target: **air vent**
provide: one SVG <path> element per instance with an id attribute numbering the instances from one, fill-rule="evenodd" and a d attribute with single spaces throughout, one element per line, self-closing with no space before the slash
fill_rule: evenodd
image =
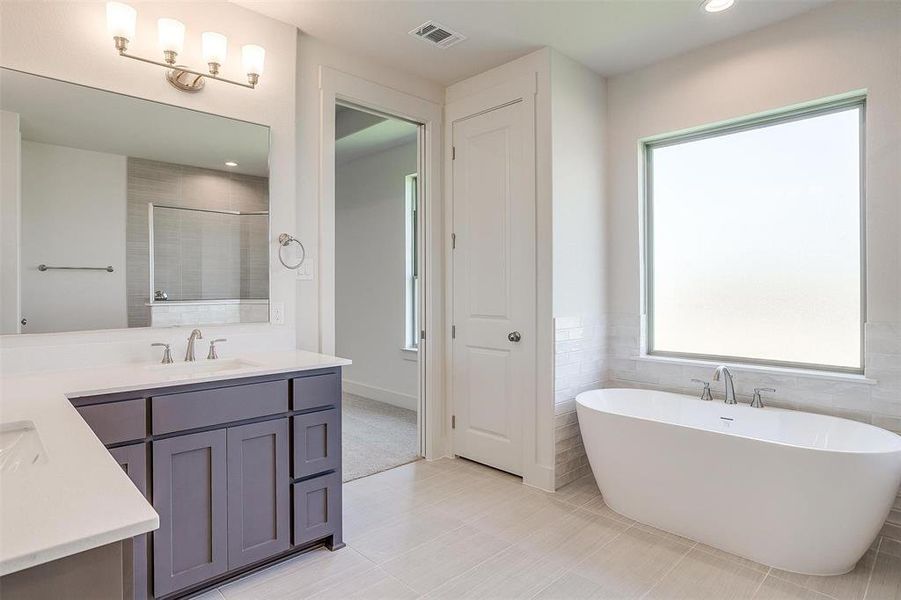
<path id="1" fill-rule="evenodd" d="M 409 32 L 410 34 L 439 48 L 444 49 L 456 44 L 466 39 L 465 36 L 446 27 L 440 24 L 430 20 Z"/>

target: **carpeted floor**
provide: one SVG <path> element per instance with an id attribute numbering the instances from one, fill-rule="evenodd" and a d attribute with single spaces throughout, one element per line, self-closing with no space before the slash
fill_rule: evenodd
<path id="1" fill-rule="evenodd" d="M 418 459 L 416 417 L 415 411 L 401 408 L 351 394 L 345 393 L 343 397 L 342 427 L 343 461 L 343 478 L 345 482 L 377 473 Z"/>

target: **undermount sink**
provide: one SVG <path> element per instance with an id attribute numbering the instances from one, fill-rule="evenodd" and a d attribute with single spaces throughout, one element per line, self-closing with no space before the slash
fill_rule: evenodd
<path id="1" fill-rule="evenodd" d="M 197 374 L 214 373 L 237 370 L 250 367 L 260 366 L 256 363 L 237 358 L 227 358 L 229 359 L 201 360 L 193 362 L 178 362 L 171 364 L 158 364 L 147 367 L 149 369 L 180 375 L 188 375 Z"/>
<path id="2" fill-rule="evenodd" d="M 0 472 L 9 473 L 24 470 L 36 465 L 47 462 L 47 458 L 35 425 L 32 421 L 15 421 L 0 424 Z"/>

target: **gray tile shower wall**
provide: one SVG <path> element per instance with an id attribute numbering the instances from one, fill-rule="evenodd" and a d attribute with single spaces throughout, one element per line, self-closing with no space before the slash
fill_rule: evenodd
<path id="1" fill-rule="evenodd" d="M 873 322 L 867 324 L 865 367 L 868 383 L 784 374 L 760 373 L 737 371 L 735 377 L 736 391 L 741 401 L 748 402 L 754 387 L 774 387 L 778 391 L 768 399 L 769 405 L 836 416 L 869 423 L 901 434 L 901 323 Z M 640 316 L 625 314 L 607 314 L 602 320 L 605 330 L 603 387 L 638 387 L 693 394 L 698 392 L 697 386 L 689 381 L 693 378 L 711 379 L 712 370 L 708 367 L 636 360 L 639 354 L 642 334 Z M 572 370 L 568 369 L 567 346 L 564 341 L 580 329 L 568 320 L 559 319 L 557 326 L 557 370 L 564 369 L 563 374 L 556 374 L 557 390 L 557 486 L 582 459 L 575 455 L 583 444 L 569 442 L 573 430 L 578 431 L 577 423 L 569 408 L 569 397 L 575 395 L 566 384 L 570 379 Z M 901 489 L 882 533 L 887 538 L 901 541 Z M 714 398 L 722 398 L 722 390 L 714 386 Z"/>
<path id="2" fill-rule="evenodd" d="M 150 326 L 150 309 L 145 304 L 150 298 L 148 203 L 180 207 L 243 211 L 260 211 L 268 209 L 268 178 L 252 176 L 133 158 L 127 160 L 127 195 L 128 199 L 126 277 L 129 327 Z M 268 217 L 240 217 L 240 222 L 225 216 L 228 222 L 220 224 L 221 228 L 236 227 L 235 235 L 217 246 L 214 236 L 201 245 L 198 239 L 185 238 L 178 233 L 190 230 L 181 226 L 179 215 L 162 215 L 160 231 L 154 231 L 162 264 L 155 269 L 155 277 L 162 286 L 183 297 L 199 298 L 201 282 L 204 289 L 225 297 L 268 298 Z M 180 218 L 202 218 L 187 213 Z M 256 239 L 266 240 L 266 244 L 252 243 Z"/>

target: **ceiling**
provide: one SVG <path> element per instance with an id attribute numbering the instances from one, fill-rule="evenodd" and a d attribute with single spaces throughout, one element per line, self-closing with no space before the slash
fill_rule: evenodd
<path id="1" fill-rule="evenodd" d="M 4 69 L 0 73 L 0 108 L 19 114 L 23 139 L 38 142 L 165 162 L 266 177 L 268 173 L 269 127 L 232 119 L 15 71 Z M 224 163 L 228 160 L 238 162 L 238 167 L 228 168 Z"/>
<path id="2" fill-rule="evenodd" d="M 361 111 L 338 105 L 336 109 L 336 139 L 335 150 L 336 164 L 344 164 L 361 157 L 415 141 L 417 133 L 417 125 L 402 120 L 380 117 Z"/>
<path id="3" fill-rule="evenodd" d="M 239 5 L 299 27 L 303 32 L 344 49 L 446 86 L 548 45 L 605 76 L 621 73 L 794 16 L 831 0 L 738 0 L 730 10 L 713 14 L 702 11 L 699 0 L 600 0 L 590 1 L 556 0 L 517 1 L 505 0 L 431 0 L 411 1 L 389 0 L 346 1 L 330 0 L 236 0 Z M 430 18 L 465 35 L 468 39 L 448 49 L 437 49 L 407 34 Z"/>

